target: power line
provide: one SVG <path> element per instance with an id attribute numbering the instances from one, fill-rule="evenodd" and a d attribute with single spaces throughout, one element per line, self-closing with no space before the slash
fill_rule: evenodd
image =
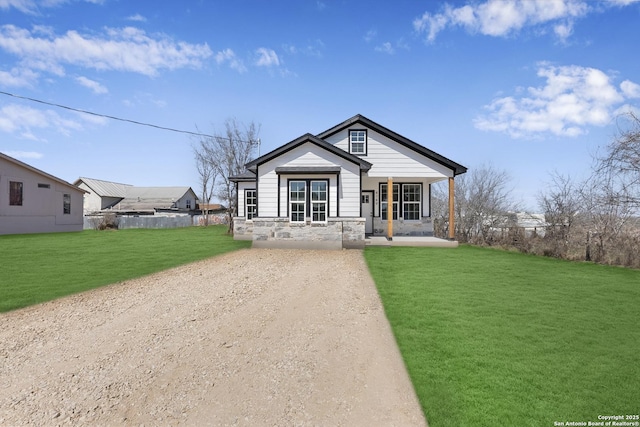
<path id="1" fill-rule="evenodd" d="M 137 121 L 103 114 L 96 113 L 59 104 L 23 96 L 13 94 L 8 92 L 0 91 L 0 94 L 29 101 L 65 109 L 72 111 L 110 119 L 154 128 L 169 131 L 186 134 L 211 138 L 216 138 L 214 136 L 197 132 L 194 132 L 176 129 Z"/>

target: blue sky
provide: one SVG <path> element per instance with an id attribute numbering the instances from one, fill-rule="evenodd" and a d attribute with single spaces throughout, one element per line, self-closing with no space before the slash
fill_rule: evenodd
<path id="1" fill-rule="evenodd" d="M 7 95 L 11 94 L 162 127 L 209 134 L 223 129 L 226 118 L 261 124 L 262 154 L 309 132 L 317 134 L 359 113 L 469 168 L 488 164 L 511 175 L 514 200 L 535 211 L 537 193 L 545 188 L 550 172 L 557 171 L 579 178 L 588 173 L 592 154 L 611 141 L 617 130 L 620 112 L 640 109 L 640 61 L 637 54 L 640 37 L 640 0 L 587 1 L 579 0 L 377 1 L 333 0 L 250 1 L 0 0 L 0 135 L 0 151 L 70 182 L 81 176 L 144 186 L 198 186 L 191 147 L 195 139 L 189 135 L 95 116 Z"/>

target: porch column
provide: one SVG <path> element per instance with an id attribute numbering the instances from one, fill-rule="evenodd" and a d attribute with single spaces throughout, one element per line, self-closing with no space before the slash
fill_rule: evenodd
<path id="1" fill-rule="evenodd" d="M 454 201 L 454 177 L 450 177 L 449 180 L 449 238 L 451 240 L 455 240 L 455 224 Z"/>
<path id="2" fill-rule="evenodd" d="M 387 189 L 387 236 L 388 240 L 392 240 L 393 234 L 393 178 L 388 176 Z"/>

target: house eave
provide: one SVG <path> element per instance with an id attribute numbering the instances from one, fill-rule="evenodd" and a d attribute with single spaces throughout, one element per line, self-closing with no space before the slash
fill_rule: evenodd
<path id="1" fill-rule="evenodd" d="M 60 184 L 73 189 L 80 192 L 84 194 L 89 192 L 87 191 L 59 178 L 45 172 L 41 170 L 7 155 L 0 152 L 0 158 L 3 158 L 8 161 L 35 173 L 52 180 Z"/>

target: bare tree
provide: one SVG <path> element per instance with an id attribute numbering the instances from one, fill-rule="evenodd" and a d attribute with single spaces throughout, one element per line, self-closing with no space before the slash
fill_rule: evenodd
<path id="1" fill-rule="evenodd" d="M 636 208 L 640 208 L 640 119 L 634 112 L 628 112 L 620 117 L 623 124 L 617 136 L 609 145 L 605 156 L 599 159 L 599 167 L 597 168 L 600 173 L 606 173 L 611 179 L 615 180 L 615 185 L 618 191 L 619 203 L 626 203 Z"/>
<path id="2" fill-rule="evenodd" d="M 493 231 L 505 221 L 507 212 L 517 210 L 517 205 L 511 200 L 511 190 L 508 186 L 510 179 L 509 174 L 505 171 L 498 170 L 490 165 L 482 165 L 456 178 L 455 199 L 456 234 L 463 241 L 478 243 L 488 243 L 492 237 Z"/>
<path id="3" fill-rule="evenodd" d="M 204 226 L 208 226 L 209 220 L 209 213 L 208 211 L 217 179 L 216 170 L 208 160 L 202 151 L 198 149 L 199 147 L 194 146 L 193 148 L 196 165 L 196 169 L 198 173 L 201 193 L 202 206 L 200 208 L 204 218 Z"/>
<path id="4" fill-rule="evenodd" d="M 550 243 L 550 247 L 547 253 L 550 255 L 563 258 L 567 256 L 570 244 L 570 238 L 572 233 L 579 218 L 579 214 L 584 208 L 581 190 L 582 185 L 574 181 L 571 177 L 562 175 L 557 172 L 551 173 L 551 182 L 548 186 L 547 192 L 538 194 L 538 203 L 544 214 L 547 227 L 545 234 L 545 240 Z"/>
<path id="5" fill-rule="evenodd" d="M 434 235 L 443 238 L 448 238 L 449 222 L 449 218 L 448 191 L 445 185 L 442 182 L 431 185 L 431 215 L 433 219 L 434 231 Z"/>
<path id="6" fill-rule="evenodd" d="M 214 133 L 213 137 L 201 137 L 194 149 L 212 169 L 216 177 L 215 194 L 228 209 L 228 216 L 229 232 L 233 231 L 233 218 L 237 209 L 237 198 L 235 184 L 229 179 L 233 176 L 241 174 L 245 169 L 244 165 L 252 160 L 259 143 L 259 132 L 260 126 L 252 122 L 248 125 L 241 124 L 234 118 L 225 120 L 225 131 L 221 133 Z"/>
<path id="7" fill-rule="evenodd" d="M 587 225 L 586 259 L 598 262 L 606 262 L 607 251 L 614 246 L 617 239 L 623 231 L 626 224 L 632 216 L 633 210 L 632 205 L 628 203 L 629 196 L 626 192 L 626 188 L 620 188 L 617 183 L 616 177 L 612 176 L 610 168 L 594 173 L 581 190 L 581 202 L 584 208 Z M 593 251 L 591 248 L 593 243 Z"/>

